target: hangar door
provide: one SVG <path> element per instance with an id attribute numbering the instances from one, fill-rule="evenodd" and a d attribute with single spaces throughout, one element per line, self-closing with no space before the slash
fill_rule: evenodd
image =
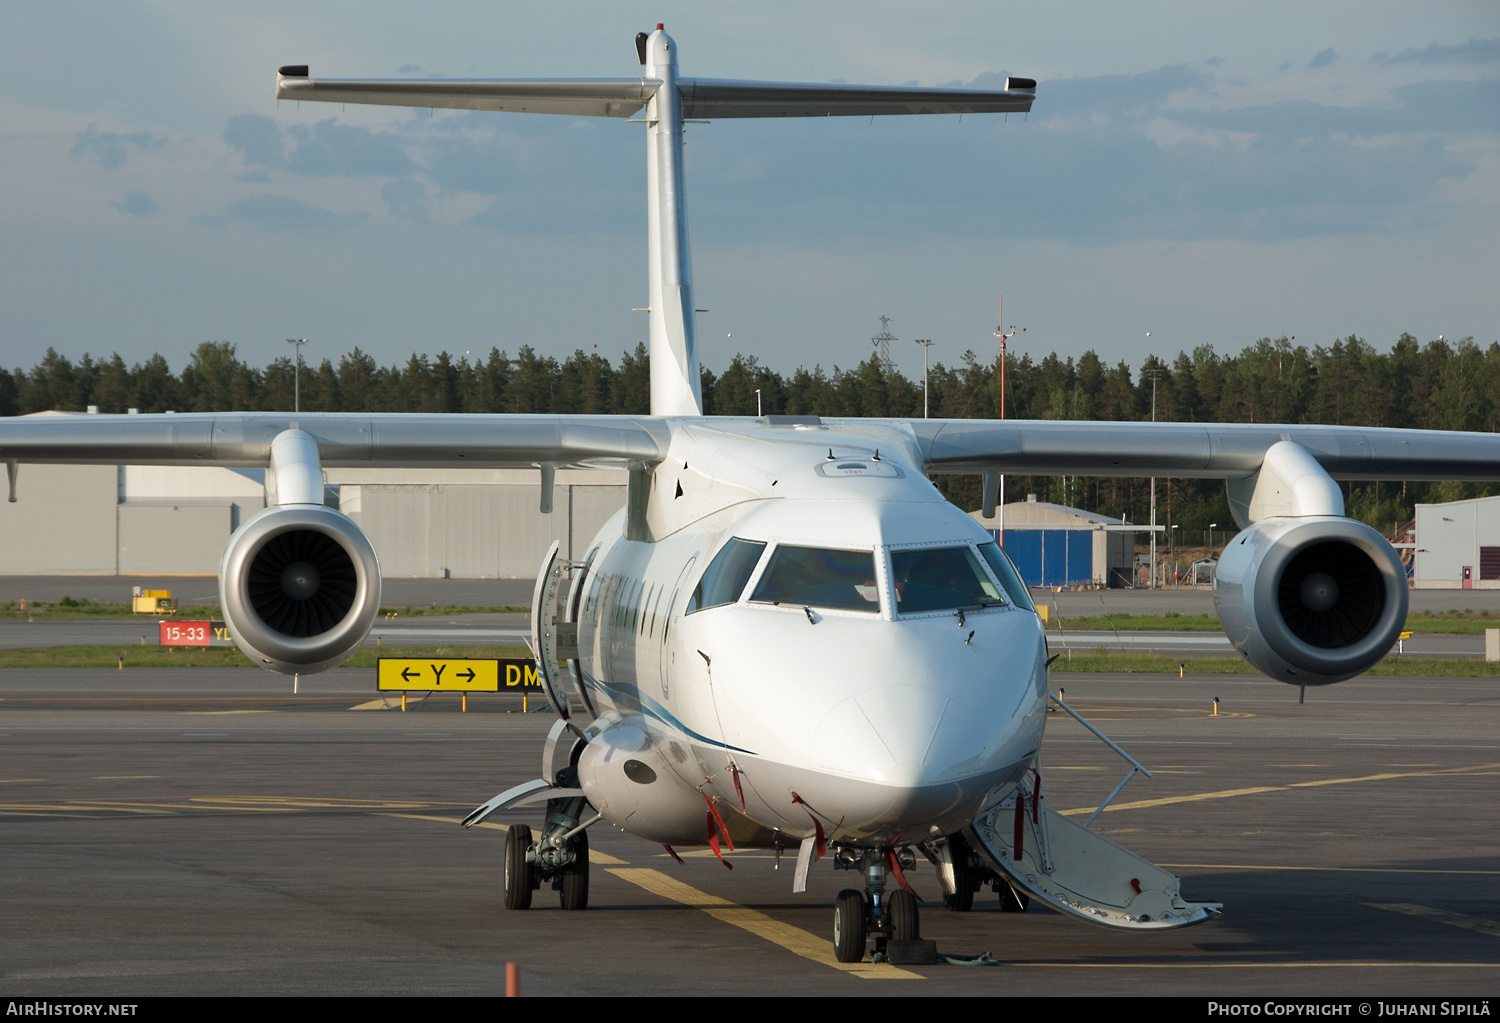
<path id="1" fill-rule="evenodd" d="M 1055 586 L 1087 584 L 1094 581 L 1093 562 L 1093 532 L 1085 530 L 1037 530 L 1012 528 L 1005 530 L 1003 546 L 1028 586 Z M 998 536 L 998 530 L 991 530 L 992 535 Z"/>

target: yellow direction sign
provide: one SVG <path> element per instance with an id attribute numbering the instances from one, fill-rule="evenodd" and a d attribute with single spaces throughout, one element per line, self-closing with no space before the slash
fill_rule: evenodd
<path id="1" fill-rule="evenodd" d="M 469 691 L 496 692 L 500 689 L 501 662 L 494 659 L 382 658 L 378 661 L 378 691 Z"/>

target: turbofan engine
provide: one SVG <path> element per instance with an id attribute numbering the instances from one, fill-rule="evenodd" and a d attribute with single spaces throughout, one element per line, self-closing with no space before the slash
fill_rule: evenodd
<path id="1" fill-rule="evenodd" d="M 230 538 L 220 569 L 220 599 L 226 625 L 239 648 L 260 666 L 285 674 L 316 673 L 341 662 L 360 645 L 372 627 L 380 605 L 380 578 L 376 554 L 366 535 L 348 518 L 334 509 L 309 504 L 267 508 L 250 519 Z"/>
<path id="2" fill-rule="evenodd" d="M 1367 670 L 1389 651 L 1405 623 L 1408 606 L 1407 575 L 1393 548 L 1379 533 L 1360 522 L 1337 516 L 1266 518 L 1240 533 L 1222 555 L 1215 575 L 1214 594 L 1221 625 L 1235 647 L 1262 673 L 1281 681 L 1302 686 L 1336 683 Z"/>

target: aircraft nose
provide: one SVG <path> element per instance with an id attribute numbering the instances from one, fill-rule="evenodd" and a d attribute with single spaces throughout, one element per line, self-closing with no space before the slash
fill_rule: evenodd
<path id="1" fill-rule="evenodd" d="M 985 768 L 976 752 L 987 748 L 974 712 L 959 700 L 917 687 L 894 686 L 872 689 L 846 699 L 830 710 L 813 735 L 814 758 L 846 775 L 891 786 L 913 788 L 944 782 Z"/>

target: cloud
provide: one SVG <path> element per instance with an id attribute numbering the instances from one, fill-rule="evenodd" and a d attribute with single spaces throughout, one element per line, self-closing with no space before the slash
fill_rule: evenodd
<path id="1" fill-rule="evenodd" d="M 1495 111 L 1500 108 L 1500 79 L 1486 79 L 1475 82 L 1445 81 L 1414 82 L 1394 89 L 1384 104 L 1359 107 L 1341 107 L 1300 100 L 1223 110 L 1202 109 L 1174 111 L 1172 117 L 1182 123 L 1231 131 L 1288 136 L 1324 135 L 1338 133 L 1360 136 L 1429 132 L 1493 130 L 1496 126 Z"/>
<path id="2" fill-rule="evenodd" d="M 1492 63 L 1500 61 L 1500 39 L 1479 39 L 1472 36 L 1466 43 L 1449 45 L 1433 42 L 1423 49 L 1409 48 L 1395 54 L 1380 52 L 1372 55 L 1371 62 L 1388 65 L 1404 63 L 1434 64 L 1445 63 Z"/>
<path id="3" fill-rule="evenodd" d="M 391 214 L 420 222 L 427 220 L 427 197 L 425 187 L 418 181 L 410 179 L 400 179 L 389 182 L 383 187 L 381 196 L 388 206 Z"/>
<path id="4" fill-rule="evenodd" d="M 331 117 L 310 126 L 292 125 L 284 128 L 268 117 L 252 114 L 232 116 L 223 136 L 223 142 L 239 152 L 246 163 L 306 176 L 401 176 L 417 168 L 406 154 L 404 140 L 396 134 L 343 124 Z"/>
<path id="5" fill-rule="evenodd" d="M 286 196 L 274 195 L 262 195 L 239 200 L 230 206 L 226 212 L 229 217 L 246 221 L 263 230 L 270 231 L 295 230 L 328 230 L 345 228 L 364 217 L 357 214 L 339 214 L 306 204 Z"/>
<path id="6" fill-rule="evenodd" d="M 117 169 L 125 164 L 132 154 L 163 149 L 168 141 L 167 137 L 145 132 L 125 134 L 98 131 L 95 123 L 90 123 L 86 130 L 76 135 L 74 144 L 70 150 L 70 156 L 75 160 L 93 162 L 108 170 Z"/>
<path id="7" fill-rule="evenodd" d="M 1318 68 L 1330 66 L 1335 62 L 1337 55 L 1335 49 L 1330 47 L 1318 52 L 1306 65 L 1309 68 Z"/>
<path id="8" fill-rule="evenodd" d="M 137 216 L 148 216 L 155 213 L 158 209 L 158 204 L 151 196 L 139 191 L 132 191 L 127 193 L 121 201 L 112 204 L 118 211 Z"/>

